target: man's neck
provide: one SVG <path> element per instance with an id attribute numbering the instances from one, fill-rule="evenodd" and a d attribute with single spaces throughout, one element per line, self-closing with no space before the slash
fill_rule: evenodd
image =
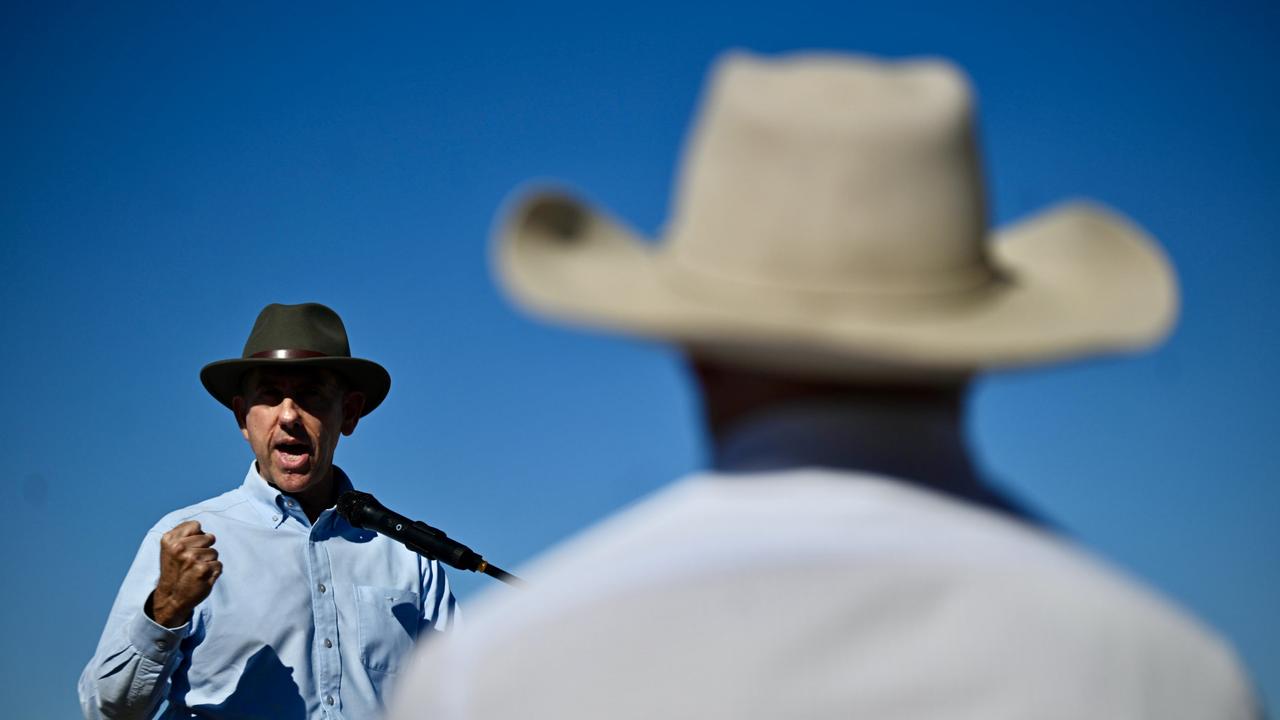
<path id="1" fill-rule="evenodd" d="M 713 464 L 719 470 L 731 472 L 767 471 L 802 466 L 834 467 L 896 478 L 966 498 L 982 494 L 983 484 L 970 458 L 964 433 L 963 408 L 958 401 L 935 402 L 916 397 L 890 402 L 883 396 L 864 401 L 850 395 L 825 398 L 812 397 L 775 403 L 743 415 L 713 433 Z"/>
<path id="2" fill-rule="evenodd" d="M 890 477 L 1030 519 L 1028 512 L 983 482 L 970 455 L 965 430 L 965 417 L 968 383 L 962 376 L 932 384 L 860 384 L 783 376 L 722 365 L 691 357 L 691 367 L 702 395 L 706 422 L 712 439 L 714 468 L 726 473 L 748 473 L 802 467 L 836 468 Z"/>
<path id="3" fill-rule="evenodd" d="M 313 487 L 302 493 L 294 495 L 310 522 L 314 524 L 322 512 L 334 506 L 336 499 L 331 471 L 322 488 L 318 487 Z"/>

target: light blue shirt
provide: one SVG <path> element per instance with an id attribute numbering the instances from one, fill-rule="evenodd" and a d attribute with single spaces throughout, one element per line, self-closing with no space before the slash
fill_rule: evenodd
<path id="1" fill-rule="evenodd" d="M 446 630 L 458 620 L 455 602 L 442 568 L 388 538 L 350 526 L 333 508 L 323 511 L 313 526 L 297 502 L 262 480 L 252 463 L 242 485 L 228 493 L 166 515 L 149 531 L 119 591 L 93 659 L 82 673 L 78 688 L 86 718 L 270 718 L 277 720 L 312 718 L 363 720 L 380 716 L 384 698 L 419 634 Z M 190 622 L 177 629 L 164 628 L 148 618 L 142 610 L 159 577 L 159 543 L 161 535 L 185 520 L 198 520 L 204 532 L 213 533 L 223 570 L 209 597 L 196 608 Z M 341 491 L 352 487 L 344 472 L 334 468 Z"/>

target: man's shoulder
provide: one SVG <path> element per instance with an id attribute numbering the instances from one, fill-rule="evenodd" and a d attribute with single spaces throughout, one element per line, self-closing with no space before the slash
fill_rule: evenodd
<path id="1" fill-rule="evenodd" d="M 1016 628 L 1025 636 L 1070 643 L 1089 640 L 1080 652 L 1095 652 L 1101 646 L 1206 658 L 1216 668 L 1236 662 L 1228 645 L 1187 611 L 1143 581 L 1068 540 L 1008 516 L 886 478 L 822 470 L 797 470 L 748 478 L 730 478 L 704 474 L 687 477 L 617 513 L 535 561 L 527 572 L 556 601 L 550 604 L 605 602 L 620 594 L 659 592 L 696 583 L 759 584 L 761 590 L 786 586 L 784 606 L 801 607 L 820 594 L 889 605 L 927 595 L 933 600 L 918 606 L 920 615 L 910 617 L 911 602 L 901 606 L 905 624 L 973 637 L 980 645 L 989 634 Z M 958 614 L 936 613 L 938 605 L 966 609 Z M 526 593 L 519 600 L 533 606 L 536 593 Z"/>
<path id="2" fill-rule="evenodd" d="M 250 500 L 244 493 L 240 486 L 218 495 L 174 510 L 166 514 L 157 521 L 148 532 L 161 535 L 177 525 L 188 520 L 203 521 L 212 518 L 221 518 L 243 508 Z"/>
<path id="3" fill-rule="evenodd" d="M 751 686 L 747 678 L 776 677 L 767 694 L 754 699 L 774 717 L 813 698 L 813 677 L 881 678 L 850 691 L 851 708 L 884 708 L 934 692 L 944 696 L 958 687 L 982 707 L 1013 709 L 1000 717 L 1249 717 L 1252 698 L 1246 676 L 1228 644 L 1160 594 L 1067 541 L 1001 515 L 882 479 L 821 471 L 790 471 L 773 477 L 687 477 L 615 514 L 520 571 L 530 582 L 525 593 L 491 593 L 471 604 L 469 632 L 450 650 L 440 650 L 427 666 L 447 670 L 460 652 L 478 658 L 502 657 L 501 668 L 527 661 L 532 698 L 567 675 L 609 697 L 622 695 L 639 676 L 659 703 L 691 695 L 690 677 L 702 688 Z M 539 663 L 562 647 L 591 647 L 593 652 L 560 661 L 554 677 L 538 674 Z M 662 655 L 679 660 L 619 673 L 619 664 Z M 1132 712 L 1136 701 L 1160 712 Z M 813 673 L 797 672 L 797 663 L 810 663 Z"/>

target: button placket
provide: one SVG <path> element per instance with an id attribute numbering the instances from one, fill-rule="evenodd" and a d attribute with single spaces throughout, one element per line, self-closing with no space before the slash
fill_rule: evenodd
<path id="1" fill-rule="evenodd" d="M 328 651 L 336 647 L 334 639 L 338 637 L 336 598 L 334 596 L 330 562 L 327 549 L 319 534 L 324 524 L 320 523 L 313 526 L 306 545 L 307 560 L 313 584 L 312 607 L 317 641 Z M 340 695 L 340 676 L 341 660 L 337 652 L 319 651 L 315 668 L 317 689 L 323 702 L 328 706 L 336 706 Z"/>

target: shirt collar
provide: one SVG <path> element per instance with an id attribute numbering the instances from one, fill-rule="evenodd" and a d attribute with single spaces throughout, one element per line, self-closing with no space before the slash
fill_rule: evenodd
<path id="1" fill-rule="evenodd" d="M 289 500 L 285 494 L 265 480 L 258 472 L 255 461 L 252 460 L 241 488 L 261 518 L 273 527 L 279 527 L 292 514 L 305 519 L 300 507 L 291 507 L 286 504 Z M 337 496 L 353 488 L 350 479 L 336 464 L 332 468 L 337 488 Z"/>

